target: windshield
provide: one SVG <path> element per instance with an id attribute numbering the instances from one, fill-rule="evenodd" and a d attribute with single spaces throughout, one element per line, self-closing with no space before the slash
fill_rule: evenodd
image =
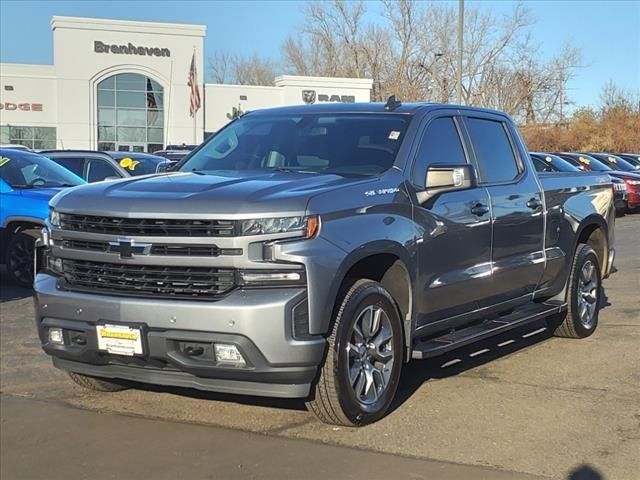
<path id="1" fill-rule="evenodd" d="M 616 170 L 629 171 L 635 171 L 640 168 L 634 165 L 622 158 L 618 156 L 602 154 L 603 155 L 598 155 L 598 159 L 602 161 L 607 163 L 610 167 Z"/>
<path id="2" fill-rule="evenodd" d="M 612 169 L 600 161 L 593 157 L 589 155 L 584 154 L 576 155 L 572 154 L 565 157 L 571 160 L 578 165 L 584 165 L 587 169 L 595 171 L 608 171 L 612 170 Z"/>
<path id="3" fill-rule="evenodd" d="M 535 166 L 538 171 L 545 171 L 544 167 L 547 165 L 550 165 L 552 170 L 563 172 L 580 172 L 580 169 L 568 161 L 556 155 L 548 154 L 535 154 L 535 157 L 541 162 Z"/>
<path id="4" fill-rule="evenodd" d="M 127 152 L 127 154 L 118 156 L 116 154 L 112 154 L 118 163 L 132 176 L 137 176 L 158 173 L 159 165 L 167 164 L 167 159 L 159 156 L 145 155 Z"/>
<path id="5" fill-rule="evenodd" d="M 42 188 L 74 186 L 84 184 L 85 181 L 73 173 L 47 158 L 41 155 L 15 150 L 0 150 L 0 177 L 13 188 Z"/>
<path id="6" fill-rule="evenodd" d="M 306 115 L 253 116 L 249 115 L 230 124 L 186 160 L 180 167 L 179 171 L 191 171 L 210 172 L 224 170 L 238 171 L 249 170 L 284 170 L 305 173 L 329 173 L 347 176 L 367 176 L 380 174 L 392 167 L 409 121 L 405 115 L 383 114 L 304 114 Z"/>

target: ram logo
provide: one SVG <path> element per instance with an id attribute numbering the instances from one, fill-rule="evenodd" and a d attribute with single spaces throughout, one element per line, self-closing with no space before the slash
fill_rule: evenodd
<path id="1" fill-rule="evenodd" d="M 302 100 L 307 104 L 311 104 L 315 103 L 316 99 L 316 91 L 314 90 L 302 90 Z"/>

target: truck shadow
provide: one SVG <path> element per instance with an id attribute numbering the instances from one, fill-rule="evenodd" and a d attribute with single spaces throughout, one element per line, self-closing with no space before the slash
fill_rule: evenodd
<path id="1" fill-rule="evenodd" d="M 398 391 L 391 407 L 391 411 L 397 409 L 417 391 L 422 384 L 432 379 L 443 379 L 458 375 L 491 362 L 542 343 L 553 337 L 553 333 L 547 326 L 546 321 L 541 320 L 487 339 L 457 349 L 434 358 L 420 361 L 414 361 L 404 366 Z M 600 298 L 600 310 L 612 306 L 604 288 L 602 287 Z"/>
<path id="2" fill-rule="evenodd" d="M 4 267 L 5 266 L 0 266 L 0 303 L 3 303 L 32 296 L 32 288 L 26 288 L 15 285 L 9 278 Z"/>
<path id="3" fill-rule="evenodd" d="M 399 387 L 389 413 L 400 407 L 426 382 L 433 379 L 443 379 L 457 375 L 542 343 L 553 337 L 553 333 L 547 327 L 546 322 L 542 320 L 469 345 L 428 360 L 414 361 L 404 365 Z M 260 407 L 300 411 L 306 410 L 305 399 L 285 399 L 216 393 L 178 387 L 171 387 L 125 382 L 130 386 L 139 390 L 160 393 L 168 393 L 195 399 L 215 401 Z M 603 287 L 601 294 L 601 308 L 603 309 L 611 305 Z"/>

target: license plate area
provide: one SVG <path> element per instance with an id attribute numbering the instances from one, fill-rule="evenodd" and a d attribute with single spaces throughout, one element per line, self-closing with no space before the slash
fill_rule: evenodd
<path id="1" fill-rule="evenodd" d="M 144 356 L 143 335 L 144 333 L 142 325 L 128 325 L 108 323 L 96 324 L 96 329 L 98 349 L 114 355 L 133 356 Z"/>

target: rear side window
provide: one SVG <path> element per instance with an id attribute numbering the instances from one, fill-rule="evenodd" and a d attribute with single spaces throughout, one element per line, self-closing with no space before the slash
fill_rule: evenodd
<path id="1" fill-rule="evenodd" d="M 415 166 L 412 175 L 412 181 L 417 185 L 424 186 L 428 167 L 433 164 L 453 164 L 458 165 L 467 163 L 466 158 L 460 137 L 454 121 L 452 117 L 442 117 L 434 120 L 429 124 L 421 139 L 417 154 Z"/>
<path id="2" fill-rule="evenodd" d="M 84 163 L 84 158 L 77 158 L 61 157 L 56 158 L 52 158 L 52 160 L 81 177 L 83 177 Z"/>
<path id="3" fill-rule="evenodd" d="M 483 183 L 497 183 L 513 180 L 519 173 L 518 166 L 510 140 L 503 122 L 485 119 L 473 118 L 467 118 L 466 122 L 478 163 L 480 178 Z"/>
<path id="4" fill-rule="evenodd" d="M 536 171 L 539 172 L 544 172 L 547 167 L 548 169 L 547 165 L 545 165 L 544 161 L 539 158 L 540 157 L 534 156 L 532 154 L 531 158 L 533 162 Z"/>
<path id="5" fill-rule="evenodd" d="M 88 159 L 87 178 L 87 182 L 93 182 L 102 181 L 109 177 L 121 177 L 121 176 L 112 165 L 103 160 L 97 159 Z"/>

